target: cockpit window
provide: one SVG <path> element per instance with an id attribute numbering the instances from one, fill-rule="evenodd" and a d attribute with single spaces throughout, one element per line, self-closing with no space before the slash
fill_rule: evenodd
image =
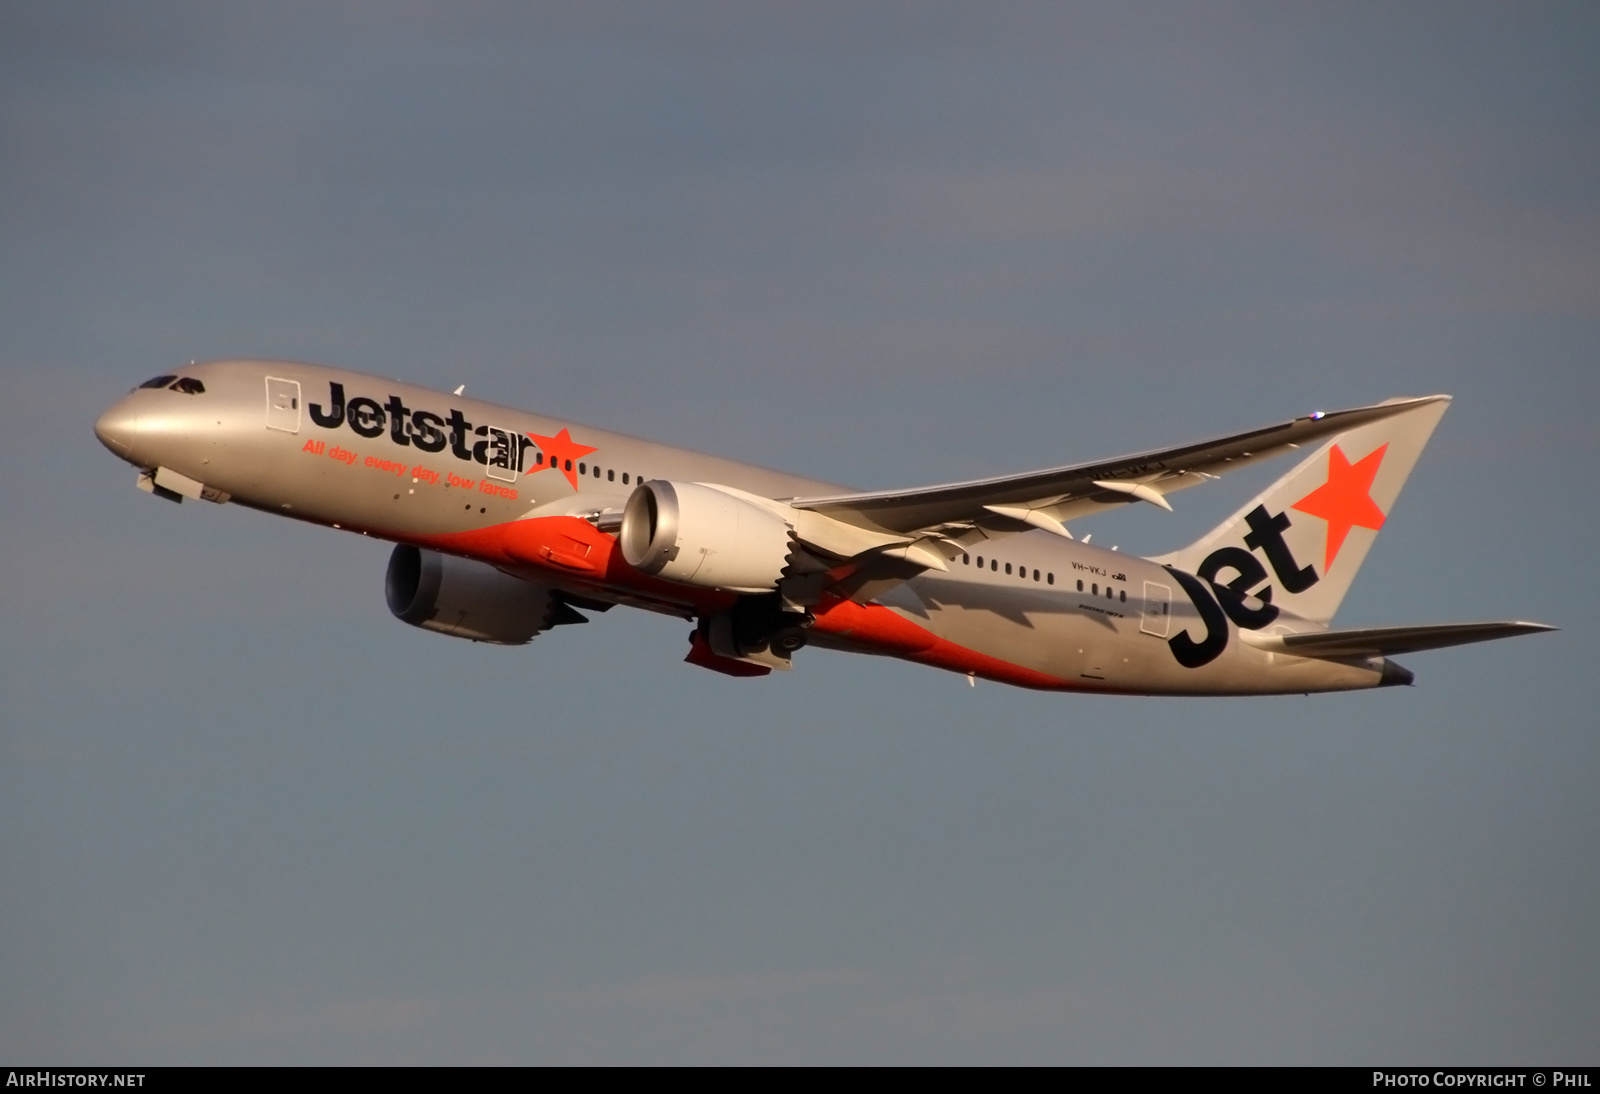
<path id="1" fill-rule="evenodd" d="M 139 385 L 139 389 L 157 389 L 166 387 L 178 378 L 173 375 L 160 375 L 150 379 Z"/>
<path id="2" fill-rule="evenodd" d="M 195 395 L 205 393 L 205 387 L 200 380 L 189 377 L 183 377 L 170 385 L 170 389 L 184 394 Z"/>

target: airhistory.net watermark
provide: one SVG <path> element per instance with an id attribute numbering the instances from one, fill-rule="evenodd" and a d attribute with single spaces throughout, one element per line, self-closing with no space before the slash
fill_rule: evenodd
<path id="1" fill-rule="evenodd" d="M 44 1069 L 19 1071 L 9 1070 L 5 1086 L 11 1087 L 140 1087 L 144 1085 L 145 1073 L 112 1072 L 61 1071 Z"/>

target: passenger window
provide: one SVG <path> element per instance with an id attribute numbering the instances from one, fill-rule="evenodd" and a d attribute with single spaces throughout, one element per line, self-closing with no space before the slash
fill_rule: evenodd
<path id="1" fill-rule="evenodd" d="M 622 481 L 624 485 L 629 484 L 629 474 L 625 472 L 622 476 Z"/>
<path id="2" fill-rule="evenodd" d="M 564 470 L 569 472 L 573 469 L 572 460 L 568 459 L 564 461 Z"/>
<path id="3" fill-rule="evenodd" d="M 189 377 L 182 377 L 172 384 L 170 389 L 186 394 L 193 395 L 205 393 L 205 387 L 200 380 Z"/>
<path id="4" fill-rule="evenodd" d="M 587 475 L 587 468 L 585 463 L 580 462 L 578 466 L 578 471 L 580 475 Z"/>
<path id="5" fill-rule="evenodd" d="M 1006 574 L 1009 575 L 1012 573 L 1012 563 L 1006 562 L 1004 569 Z"/>
<path id="6" fill-rule="evenodd" d="M 1126 590 L 1121 590 L 1119 594 L 1120 601 L 1125 604 L 1127 599 Z"/>
<path id="7" fill-rule="evenodd" d="M 1053 572 L 1047 574 L 1047 584 L 1052 585 L 1054 584 L 1054 577 Z"/>
<path id="8" fill-rule="evenodd" d="M 1033 572 L 1033 580 L 1036 582 L 1040 580 L 1040 572 L 1036 568 Z"/>
<path id="9" fill-rule="evenodd" d="M 1091 595 L 1098 596 L 1098 583 L 1093 583 L 1091 587 Z"/>
<path id="10" fill-rule="evenodd" d="M 607 481 L 615 481 L 616 475 L 615 470 L 608 470 L 606 474 L 607 474 Z"/>
<path id="11" fill-rule="evenodd" d="M 543 452 L 536 452 L 534 461 L 536 465 L 542 465 L 544 460 Z"/>
<path id="12" fill-rule="evenodd" d="M 990 562 L 990 568 L 992 572 L 998 570 L 998 565 L 999 565 L 997 560 L 991 559 Z"/>
<path id="13" fill-rule="evenodd" d="M 161 389 L 172 383 L 177 377 L 173 375 L 161 375 L 148 380 L 138 386 L 141 389 Z"/>
<path id="14" fill-rule="evenodd" d="M 981 569 L 984 565 L 984 561 L 982 556 L 977 556 L 977 566 Z"/>
<path id="15" fill-rule="evenodd" d="M 964 565 L 970 565 L 971 560 L 969 555 L 964 553 L 962 557 Z"/>
<path id="16" fill-rule="evenodd" d="M 1077 591 L 1081 593 L 1083 590 L 1083 583 L 1081 579 L 1079 579 L 1076 584 Z"/>

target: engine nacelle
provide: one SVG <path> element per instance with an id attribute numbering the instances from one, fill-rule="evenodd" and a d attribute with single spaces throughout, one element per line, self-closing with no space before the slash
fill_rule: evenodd
<path id="1" fill-rule="evenodd" d="M 790 526 L 769 509 L 709 485 L 653 479 L 640 485 L 630 496 L 624 508 L 619 540 L 624 559 L 638 570 L 675 582 L 738 593 L 770 592 L 776 588 L 790 557 Z"/>
<path id="2" fill-rule="evenodd" d="M 421 628 L 475 641 L 506 645 L 527 644 L 545 623 L 551 607 L 549 588 L 505 574 L 487 564 L 402 544 L 396 546 L 389 561 L 385 588 L 388 607 L 398 619 Z"/>

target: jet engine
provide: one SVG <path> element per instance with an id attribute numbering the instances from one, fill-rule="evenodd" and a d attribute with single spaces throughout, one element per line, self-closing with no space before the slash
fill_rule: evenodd
<path id="1" fill-rule="evenodd" d="M 619 537 L 622 553 L 627 562 L 642 572 L 675 582 L 738 593 L 760 593 L 775 590 L 788 564 L 791 549 L 790 526 L 776 514 L 758 504 L 709 485 L 653 479 L 636 488 L 625 505 Z"/>
<path id="2" fill-rule="evenodd" d="M 427 630 L 481 642 L 517 646 L 529 642 L 538 631 L 554 622 L 550 618 L 553 607 L 550 589 L 506 574 L 487 564 L 402 544 L 392 552 L 386 575 L 386 599 L 391 612 L 402 621 Z"/>

